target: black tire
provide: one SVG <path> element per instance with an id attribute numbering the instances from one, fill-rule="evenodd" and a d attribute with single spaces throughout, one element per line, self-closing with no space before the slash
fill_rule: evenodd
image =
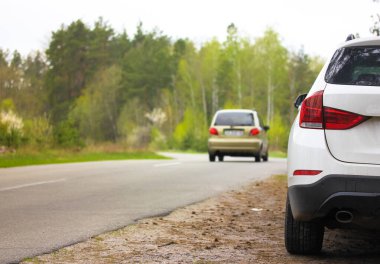
<path id="1" fill-rule="evenodd" d="M 288 252 L 292 254 L 316 254 L 320 252 L 323 244 L 324 228 L 323 224 L 317 221 L 303 222 L 295 220 L 293 217 L 289 201 L 287 197 L 286 207 L 285 224 L 285 246 Z"/>
<path id="2" fill-rule="evenodd" d="M 261 158 L 260 155 L 256 155 L 258 156 L 255 156 L 255 162 L 261 162 Z"/>
<path id="3" fill-rule="evenodd" d="M 209 161 L 211 162 L 215 162 L 216 155 L 211 153 L 209 153 Z"/>
<path id="4" fill-rule="evenodd" d="M 269 161 L 268 160 L 268 152 L 266 152 L 266 153 L 263 157 L 262 155 L 262 160 L 265 162 Z"/>
<path id="5" fill-rule="evenodd" d="M 218 157 L 219 162 L 223 162 L 224 160 L 224 155 L 219 154 Z"/>

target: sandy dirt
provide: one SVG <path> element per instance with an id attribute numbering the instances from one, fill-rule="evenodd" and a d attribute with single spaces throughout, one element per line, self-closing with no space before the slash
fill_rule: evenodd
<path id="1" fill-rule="evenodd" d="M 283 231 L 286 184 L 284 177 L 275 176 L 270 179 L 262 182 L 255 182 L 240 190 L 230 191 L 200 203 L 176 210 L 167 216 L 140 220 L 137 224 L 132 225 L 120 230 L 100 235 L 81 243 L 61 249 L 55 252 L 27 260 L 23 263 L 380 263 L 380 233 L 336 230 L 326 230 L 323 249 L 321 254 L 316 256 L 294 256 L 287 253 L 284 246 Z"/>

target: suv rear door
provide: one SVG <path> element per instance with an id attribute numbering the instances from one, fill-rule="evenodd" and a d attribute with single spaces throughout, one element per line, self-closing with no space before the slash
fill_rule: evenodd
<path id="1" fill-rule="evenodd" d="M 364 119 L 357 123 L 354 127 L 346 129 L 325 129 L 326 142 L 331 153 L 336 159 L 346 162 L 357 163 L 361 163 L 380 164 L 380 47 L 370 47 L 348 47 L 338 50 L 333 57 L 327 70 L 325 78 L 327 84 L 324 91 L 323 100 L 323 105 L 325 109 L 325 120 L 326 118 L 326 106 L 331 109 L 340 113 L 341 118 L 346 118 L 345 115 L 352 119 L 359 115 Z"/>

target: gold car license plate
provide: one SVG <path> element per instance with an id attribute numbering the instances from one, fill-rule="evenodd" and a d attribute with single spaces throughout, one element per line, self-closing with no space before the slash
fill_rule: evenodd
<path id="1" fill-rule="evenodd" d="M 224 133 L 226 136 L 243 136 L 243 134 L 244 134 L 242 130 L 225 130 Z"/>

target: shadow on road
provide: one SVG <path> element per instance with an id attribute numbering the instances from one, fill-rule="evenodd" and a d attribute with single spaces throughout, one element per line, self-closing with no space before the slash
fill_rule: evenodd
<path id="1" fill-rule="evenodd" d="M 321 255 L 305 257 L 299 257 L 310 263 L 380 263 L 380 231 L 352 230 L 326 230 L 323 248 Z"/>

